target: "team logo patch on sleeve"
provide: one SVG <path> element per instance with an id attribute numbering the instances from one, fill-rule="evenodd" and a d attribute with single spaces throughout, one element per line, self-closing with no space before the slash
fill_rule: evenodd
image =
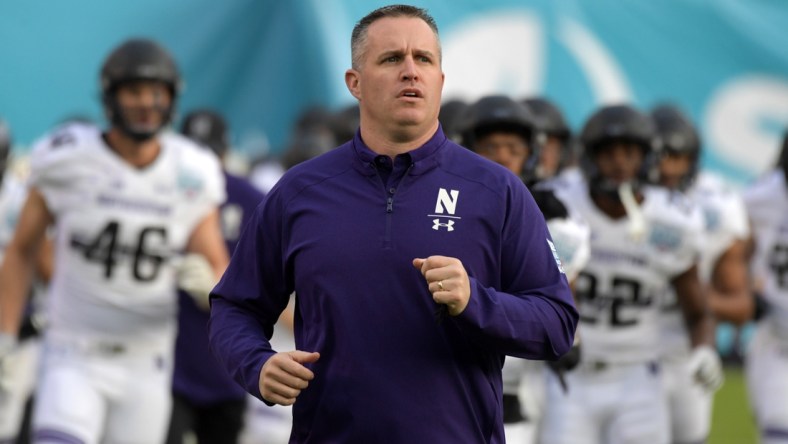
<path id="1" fill-rule="evenodd" d="M 547 239 L 546 240 L 547 242 L 555 260 L 557 267 L 560 272 L 560 273 L 565 274 L 565 272 L 561 261 L 557 251 L 556 248 L 551 240 Z"/>
<path id="2" fill-rule="evenodd" d="M 658 223 L 653 223 L 649 239 L 649 243 L 655 247 L 658 251 L 675 251 L 680 247 L 682 240 L 682 234 L 680 230 L 672 226 Z"/>
<path id="3" fill-rule="evenodd" d="M 189 198 L 193 197 L 201 191 L 203 187 L 203 180 L 197 173 L 185 170 L 181 170 L 178 176 L 177 183 L 178 189 L 184 193 Z"/>

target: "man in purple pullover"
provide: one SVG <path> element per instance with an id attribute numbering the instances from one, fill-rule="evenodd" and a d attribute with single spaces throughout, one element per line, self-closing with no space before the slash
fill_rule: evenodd
<path id="1" fill-rule="evenodd" d="M 205 285 L 195 285 L 194 280 L 212 279 L 210 275 L 199 268 L 200 259 L 192 256 L 187 259 L 192 270 L 185 271 L 182 264 L 180 279 L 182 286 L 185 279 L 192 279 L 179 292 L 179 329 L 176 341 L 173 380 L 173 410 L 166 444 L 182 444 L 186 432 L 193 431 L 199 444 L 222 443 L 236 443 L 242 428 L 247 398 L 243 389 L 232 381 L 211 355 L 208 349 L 207 325 L 209 317 L 207 295 L 214 281 L 204 290 Z M 229 255 L 234 251 L 241 228 L 251 217 L 264 195 L 245 179 L 224 171 L 226 199 L 220 206 L 220 219 L 222 232 Z M 199 109 L 186 114 L 181 127 L 181 133 L 215 153 L 223 165 L 230 148 L 229 130 L 223 116 L 209 109 Z M 207 265 L 206 259 L 201 259 L 203 269 Z"/>
<path id="2" fill-rule="evenodd" d="M 351 35 L 352 67 L 344 74 L 348 89 L 360 104 L 360 129 L 352 140 L 325 154 L 290 169 L 264 200 L 241 236 L 230 265 L 211 295 L 210 341 L 214 353 L 239 384 L 269 404 L 294 405 L 291 443 L 503 443 L 501 366 L 505 355 L 554 360 L 570 349 L 578 317 L 567 282 L 540 211 L 519 177 L 448 140 L 438 124 L 443 76 L 437 26 L 425 10 L 398 4 L 377 9 L 359 21 Z M 273 351 L 269 343 L 274 323 L 294 290 L 296 294 L 295 335 L 298 351 Z"/>

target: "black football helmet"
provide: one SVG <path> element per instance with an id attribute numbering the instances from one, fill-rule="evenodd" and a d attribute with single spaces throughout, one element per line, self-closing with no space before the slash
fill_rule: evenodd
<path id="1" fill-rule="evenodd" d="M 571 135 L 570 129 L 560 109 L 555 104 L 543 97 L 533 97 L 525 99 L 521 102 L 530 109 L 542 131 L 549 135 L 554 135 L 567 141 Z"/>
<path id="2" fill-rule="evenodd" d="M 1 184 L 5 172 L 7 168 L 12 146 L 12 139 L 10 129 L 8 125 L 4 120 L 0 119 L 0 182 Z"/>
<path id="3" fill-rule="evenodd" d="M 161 128 L 167 125 L 172 119 L 177 97 L 181 89 L 181 78 L 175 62 L 170 53 L 156 42 L 146 39 L 132 39 L 125 42 L 113 50 L 105 60 L 100 73 L 100 83 L 104 107 L 110 122 L 135 140 L 146 140 L 155 136 Z M 170 106 L 162 111 L 164 117 L 162 125 L 156 131 L 141 131 L 130 127 L 116 99 L 116 92 L 119 86 L 125 83 L 140 80 L 158 81 L 163 83 L 170 89 L 172 100 Z"/>
<path id="4" fill-rule="evenodd" d="M 467 109 L 469 105 L 465 101 L 458 99 L 452 99 L 441 104 L 439 115 L 439 120 L 445 135 L 450 139 L 456 142 L 461 141 L 461 138 L 458 127 L 461 123 L 460 120 Z"/>
<path id="5" fill-rule="evenodd" d="M 532 112 L 541 131 L 547 136 L 551 136 L 557 138 L 561 143 L 561 151 L 559 165 L 556 174 L 563 170 L 564 168 L 573 163 L 575 159 L 574 146 L 571 140 L 571 130 L 565 119 L 563 114 L 559 107 L 549 100 L 543 97 L 530 97 L 522 100 L 522 103 L 528 107 Z"/>
<path id="6" fill-rule="evenodd" d="M 467 108 L 460 119 L 459 132 L 462 145 L 473 150 L 478 140 L 493 132 L 500 131 L 514 132 L 521 135 L 526 141 L 530 150 L 529 156 L 523 166 L 521 176 L 528 184 L 535 179 L 535 171 L 538 163 L 541 140 L 541 133 L 538 129 L 534 116 L 526 106 L 502 95 L 491 95 L 480 99 Z"/>
<path id="7" fill-rule="evenodd" d="M 181 133 L 200 144 L 210 148 L 217 156 L 222 157 L 228 150 L 230 145 L 227 125 L 223 117 L 218 113 L 214 111 L 206 109 L 202 109 L 193 111 L 186 115 L 182 123 L 181 129 Z"/>
<path id="8" fill-rule="evenodd" d="M 592 114 L 585 124 L 580 135 L 580 143 L 583 150 L 580 161 L 580 166 L 589 184 L 591 191 L 616 196 L 619 185 L 604 177 L 599 170 L 594 160 L 598 150 L 610 142 L 621 141 L 634 143 L 643 150 L 643 162 L 637 176 L 631 184 L 636 191 L 643 183 L 647 182 L 652 164 L 651 158 L 657 144 L 656 131 L 652 119 L 647 115 L 629 105 L 622 104 L 602 107 Z"/>
<path id="9" fill-rule="evenodd" d="M 695 127 L 691 121 L 676 105 L 663 104 L 654 108 L 651 112 L 651 116 L 656 128 L 660 143 L 656 153 L 657 157 L 667 154 L 685 154 L 691 159 L 691 165 L 689 171 L 681 180 L 679 187 L 683 191 L 691 186 L 698 174 L 701 149 L 701 140 Z"/>
<path id="10" fill-rule="evenodd" d="M 342 144 L 354 138 L 360 124 L 360 109 L 357 103 L 353 103 L 335 111 L 331 118 L 330 126 L 333 133 L 336 144 Z"/>

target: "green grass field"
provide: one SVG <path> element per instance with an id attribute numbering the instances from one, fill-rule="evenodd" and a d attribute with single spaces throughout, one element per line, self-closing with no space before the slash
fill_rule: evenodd
<path id="1" fill-rule="evenodd" d="M 725 383 L 715 396 L 713 415 L 713 421 L 711 434 L 708 444 L 757 444 L 757 434 L 747 395 L 743 372 L 739 367 L 728 367 L 726 371 L 726 378 Z"/>

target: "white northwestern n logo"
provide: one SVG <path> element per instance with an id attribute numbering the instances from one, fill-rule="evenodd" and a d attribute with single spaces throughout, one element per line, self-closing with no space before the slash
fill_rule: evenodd
<path id="1" fill-rule="evenodd" d="M 452 190 L 448 191 L 444 188 L 440 188 L 438 194 L 435 210 L 435 214 L 442 214 L 446 212 L 451 215 L 455 215 L 456 208 L 459 192 L 458 190 Z"/>

